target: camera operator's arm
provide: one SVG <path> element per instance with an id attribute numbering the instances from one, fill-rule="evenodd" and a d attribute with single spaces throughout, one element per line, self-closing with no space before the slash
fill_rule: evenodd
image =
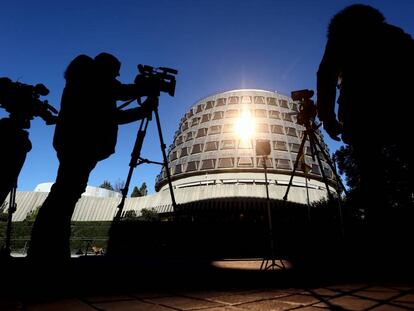
<path id="1" fill-rule="evenodd" d="M 129 123 L 148 117 L 150 117 L 152 113 L 155 108 L 155 104 L 151 99 L 147 99 L 140 107 L 124 110 L 117 110 L 117 123 L 120 124 L 124 124 Z"/>
<path id="2" fill-rule="evenodd" d="M 317 103 L 318 117 L 323 123 L 324 128 L 331 138 L 338 141 L 340 140 L 338 136 L 341 131 L 341 127 L 336 117 L 335 110 L 336 88 L 340 69 L 337 60 L 339 56 L 339 52 L 336 48 L 332 40 L 328 40 L 325 50 L 325 52 L 319 67 L 317 74 Z"/>

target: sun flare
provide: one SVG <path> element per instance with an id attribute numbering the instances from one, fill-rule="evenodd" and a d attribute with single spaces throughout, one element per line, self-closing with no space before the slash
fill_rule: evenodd
<path id="1" fill-rule="evenodd" d="M 253 135 L 255 130 L 255 123 L 254 119 L 249 110 L 245 109 L 246 110 L 242 110 L 241 114 L 237 121 L 235 122 L 234 127 L 235 132 L 239 137 L 241 140 L 246 141 L 252 138 Z"/>

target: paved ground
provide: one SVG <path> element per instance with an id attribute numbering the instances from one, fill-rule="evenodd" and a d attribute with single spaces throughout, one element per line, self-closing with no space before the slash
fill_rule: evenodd
<path id="1" fill-rule="evenodd" d="M 212 270 L 182 269 L 176 273 L 165 272 L 173 270 L 173 265 L 154 273 L 149 267 L 146 273 L 139 269 L 135 270 L 127 265 L 119 267 L 124 273 L 123 279 L 106 278 L 105 275 L 95 278 L 91 275 L 102 268 L 86 268 L 91 273 L 82 275 L 81 269 L 76 276 L 83 284 L 87 284 L 83 290 L 62 292 L 58 295 L 48 295 L 48 288 L 35 290 L 35 282 L 31 283 L 31 290 L 36 294 L 30 295 L 5 296 L 0 301 L 0 310 L 71 310 L 75 311 L 102 310 L 151 310 L 165 311 L 173 310 L 237 311 L 258 310 L 262 311 L 273 310 L 386 310 L 414 310 L 414 283 L 408 278 L 394 278 L 389 275 L 385 278 L 345 276 L 337 277 L 329 277 L 329 273 L 306 273 L 289 271 L 289 264 L 286 270 L 264 271 L 257 271 L 261 263 L 257 261 L 213 262 Z M 129 280 L 128 284 L 119 288 L 113 284 L 122 280 Z M 18 281 L 11 285 L 14 292 L 19 292 Z M 59 284 L 51 282 L 51 288 Z M 26 281 L 22 279 L 20 284 Z"/>

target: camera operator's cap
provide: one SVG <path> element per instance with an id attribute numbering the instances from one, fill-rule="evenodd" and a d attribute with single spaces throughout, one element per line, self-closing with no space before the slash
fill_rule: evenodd
<path id="1" fill-rule="evenodd" d="M 117 78 L 120 74 L 120 71 L 121 63 L 116 57 L 111 54 L 104 52 L 99 54 L 94 58 L 94 59 L 97 64 L 102 68 L 103 68 L 109 72 L 114 74 Z"/>

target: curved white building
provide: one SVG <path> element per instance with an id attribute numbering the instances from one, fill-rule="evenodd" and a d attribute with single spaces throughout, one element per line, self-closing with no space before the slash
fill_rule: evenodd
<path id="1" fill-rule="evenodd" d="M 263 156 L 256 156 L 256 141 L 270 141 L 271 151 L 266 163 L 268 169 L 270 186 L 285 188 L 291 175 L 303 135 L 304 127 L 296 123 L 296 115 L 299 106 L 288 97 L 275 92 L 255 89 L 243 89 L 219 93 L 200 100 L 191 107 L 181 120 L 172 145 L 169 150 L 170 169 L 174 187 L 178 189 L 189 187 L 209 186 L 209 188 L 225 185 L 263 185 L 264 181 Z M 322 160 L 322 168 L 318 165 L 317 159 L 312 159 L 308 140 L 305 145 L 305 162 L 310 168 L 308 184 L 311 202 L 326 196 L 326 187 L 321 178 L 321 168 L 334 186 L 332 172 L 327 163 Z M 289 195 L 291 200 L 302 203 L 307 203 L 299 198 L 297 192 L 306 186 L 302 167 L 300 164 L 297 169 Z M 165 171 L 157 177 L 156 190 L 163 190 L 168 187 Z M 328 151 L 321 134 L 318 130 L 317 135 L 322 145 Z"/>
<path id="2" fill-rule="evenodd" d="M 270 142 L 271 148 L 267 161 L 270 199 L 283 200 L 302 138 L 304 127 L 296 123 L 297 104 L 288 97 L 275 92 L 256 89 L 242 89 L 219 93 L 205 98 L 197 102 L 188 110 L 180 121 L 168 153 L 170 170 L 177 204 L 185 204 L 193 208 L 197 208 L 207 202 L 215 202 L 209 205 L 219 209 L 222 203 L 234 199 L 238 200 L 237 206 L 249 202 L 254 205 L 255 199 L 266 199 L 266 192 L 263 162 L 263 157 L 256 155 L 256 141 L 265 140 Z M 318 200 L 327 196 L 326 186 L 321 175 L 321 168 L 328 177 L 328 183 L 334 192 L 335 181 L 331 170 L 326 162 L 322 160 L 322 168 L 318 165 L 317 161 L 312 159 L 308 140 L 305 145 L 305 161 L 311 170 L 305 175 L 300 165 L 296 171 L 287 201 L 304 204 Z M 77 204 L 72 220 L 76 221 L 105 220 L 112 220 L 117 211 L 117 206 L 120 199 L 113 197 L 97 197 L 83 196 Z M 157 193 L 143 197 L 126 199 L 124 211 L 134 210 L 139 214 L 143 208 L 154 208 L 160 212 L 169 212 L 173 210 L 164 169 L 156 180 Z M 47 194 L 40 192 L 20 192 L 17 196 L 18 208 L 12 219 L 18 221 L 23 220 L 28 212 L 42 204 Z M 327 152 L 321 133 L 317 132 L 318 139 Z"/>

